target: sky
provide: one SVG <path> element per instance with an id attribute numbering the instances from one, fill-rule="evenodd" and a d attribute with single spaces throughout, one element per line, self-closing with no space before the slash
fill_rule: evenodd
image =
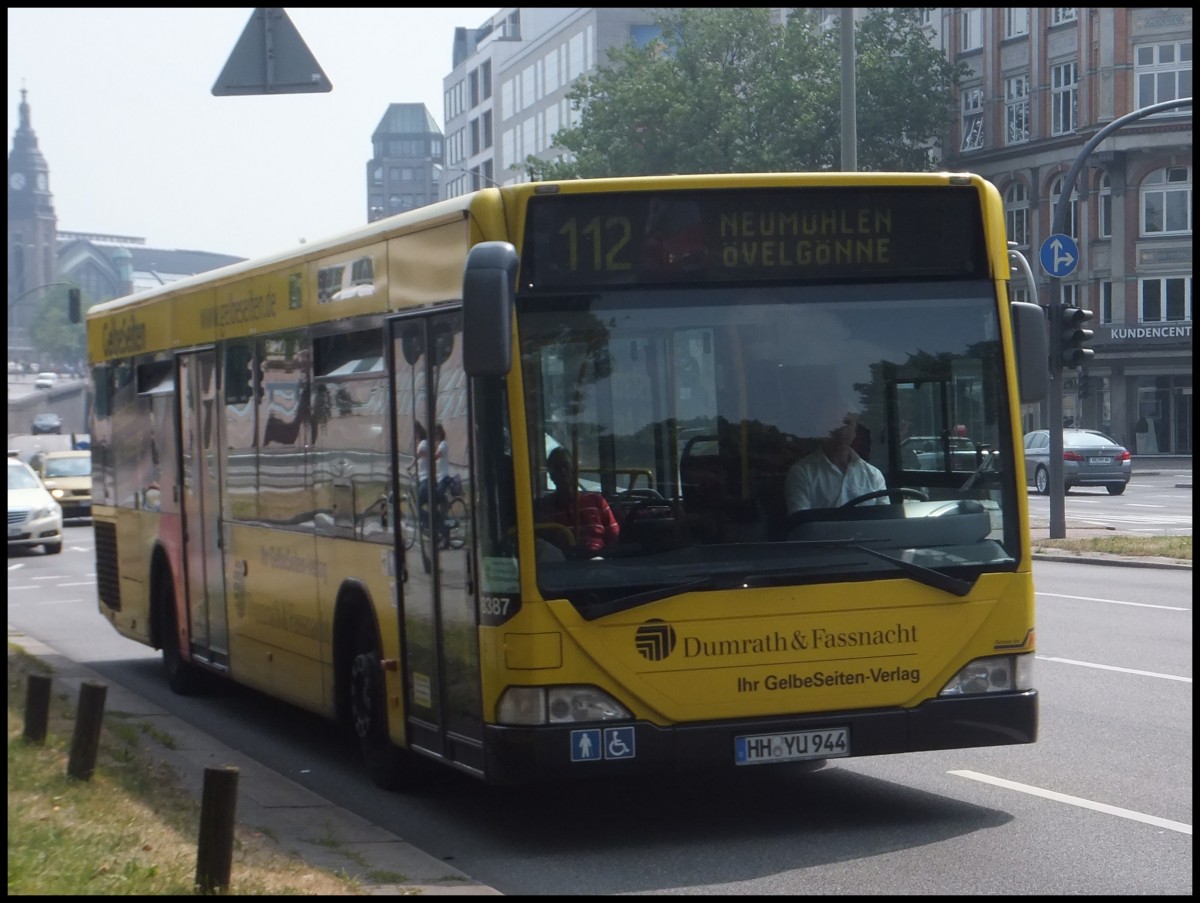
<path id="1" fill-rule="evenodd" d="M 8 8 L 8 154 L 18 125 L 22 87 L 26 89 L 33 129 L 47 166 L 59 230 L 142 237 L 153 248 L 196 250 L 251 257 L 270 254 L 366 224 L 366 165 L 372 154 L 371 136 L 391 103 L 423 103 L 443 129 L 443 77 L 451 71 L 454 27 L 477 27 L 501 8 L 430 9 L 284 8 L 334 89 L 327 93 L 216 97 L 211 93 L 254 9 L 117 9 Z"/>

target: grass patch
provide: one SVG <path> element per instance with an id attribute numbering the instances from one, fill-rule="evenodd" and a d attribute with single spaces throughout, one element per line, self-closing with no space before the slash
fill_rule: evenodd
<path id="1" fill-rule="evenodd" d="M 28 673 L 50 673 L 46 664 L 10 644 L 8 650 L 8 894 L 13 895 L 194 895 L 200 806 L 170 768 L 155 756 L 155 749 L 172 741 L 166 735 L 117 713 L 105 713 L 95 771 L 89 781 L 72 779 L 66 775 L 75 714 L 61 690 L 53 684 L 45 744 L 31 745 L 23 738 Z M 357 881 L 314 868 L 281 850 L 268 836 L 239 825 L 235 832 L 230 895 L 366 894 Z"/>
<path id="2" fill-rule="evenodd" d="M 1081 538 L 1033 539 L 1033 549 L 1061 549 L 1070 551 L 1106 553 L 1125 556 L 1140 556 L 1161 557 L 1192 561 L 1192 536 L 1138 536 L 1117 534 Z"/>

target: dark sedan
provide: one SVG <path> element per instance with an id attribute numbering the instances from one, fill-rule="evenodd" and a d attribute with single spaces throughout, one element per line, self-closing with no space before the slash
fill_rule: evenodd
<path id="1" fill-rule="evenodd" d="M 39 434 L 57 434 L 61 432 L 62 428 L 62 420 L 58 414 L 50 412 L 44 412 L 36 415 L 33 419 L 31 426 L 31 433 L 36 435 Z"/>
<path id="2" fill-rule="evenodd" d="M 1071 428 L 1063 430 L 1063 464 L 1064 492 L 1075 486 L 1104 486 L 1110 495 L 1123 494 L 1131 477 L 1132 465 L 1130 452 L 1108 436 L 1096 430 Z M 1037 430 L 1024 435 L 1024 452 L 1027 482 L 1043 495 L 1049 492 L 1049 466 L 1050 434 L 1048 430 Z"/>

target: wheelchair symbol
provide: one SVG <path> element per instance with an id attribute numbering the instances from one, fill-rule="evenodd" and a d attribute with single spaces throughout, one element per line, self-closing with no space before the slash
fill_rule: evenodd
<path id="1" fill-rule="evenodd" d="M 622 727 L 620 728 L 608 728 L 604 730 L 604 758 L 609 759 L 635 758 L 635 746 L 634 731 L 632 727 Z"/>

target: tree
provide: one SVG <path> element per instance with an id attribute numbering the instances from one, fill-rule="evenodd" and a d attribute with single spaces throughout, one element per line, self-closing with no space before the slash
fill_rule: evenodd
<path id="1" fill-rule="evenodd" d="M 576 81 L 568 95 L 579 116 L 577 123 L 556 133 L 555 142 L 568 153 L 562 161 L 528 157 L 524 166 L 532 179 L 550 179 L 673 173 L 820 170 L 836 169 L 840 158 L 840 48 L 837 29 L 819 32 L 811 9 L 797 9 L 784 27 L 771 24 L 767 8 L 669 9 L 656 20 L 661 38 L 638 48 L 633 42 L 609 51 L 609 63 Z M 918 9 L 873 9 L 855 29 L 860 170 L 931 170 L 949 114 L 952 90 L 963 73 L 930 44 L 921 30 Z"/>
<path id="2" fill-rule="evenodd" d="M 64 286 L 57 286 L 45 292 L 35 305 L 35 314 L 29 326 L 30 342 L 41 358 L 56 362 L 73 364 L 82 363 L 87 360 L 86 330 L 83 323 L 73 324 L 68 321 L 68 289 Z"/>

